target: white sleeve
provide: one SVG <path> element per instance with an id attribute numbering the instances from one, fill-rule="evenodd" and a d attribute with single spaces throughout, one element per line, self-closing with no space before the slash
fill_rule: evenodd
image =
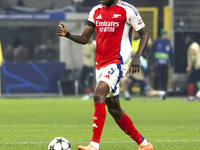
<path id="1" fill-rule="evenodd" d="M 127 20 L 128 24 L 129 24 L 137 31 L 138 31 L 144 27 L 145 27 L 145 25 L 137 9 L 133 6 L 131 8 L 130 6 L 128 10 L 127 8 Z"/>
<path id="2" fill-rule="evenodd" d="M 94 23 L 94 14 L 97 8 L 97 6 L 93 7 L 93 8 L 90 12 L 88 17 L 88 21 Z"/>

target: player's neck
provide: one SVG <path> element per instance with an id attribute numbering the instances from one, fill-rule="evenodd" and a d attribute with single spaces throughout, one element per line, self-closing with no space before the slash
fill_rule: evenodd
<path id="1" fill-rule="evenodd" d="M 115 0 L 115 2 L 111 5 L 114 6 L 121 0 Z"/>
<path id="2" fill-rule="evenodd" d="M 111 7 L 116 5 L 120 0 L 114 0 L 114 2 L 110 5 L 106 7 Z"/>

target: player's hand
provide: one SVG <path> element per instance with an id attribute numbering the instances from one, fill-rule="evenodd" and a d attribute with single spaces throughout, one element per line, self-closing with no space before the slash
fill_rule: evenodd
<path id="1" fill-rule="evenodd" d="M 58 25 L 57 30 L 57 34 L 58 36 L 62 36 L 65 37 L 67 33 L 67 29 L 63 23 L 62 24 L 62 21 L 60 25 Z"/>
<path id="2" fill-rule="evenodd" d="M 186 69 L 187 72 L 190 72 L 192 69 L 191 65 L 190 67 L 189 65 Z"/>
<path id="3" fill-rule="evenodd" d="M 132 60 L 130 64 L 130 66 L 128 72 L 132 74 L 137 73 L 139 73 L 140 69 L 140 56 L 139 56 L 136 54 Z"/>

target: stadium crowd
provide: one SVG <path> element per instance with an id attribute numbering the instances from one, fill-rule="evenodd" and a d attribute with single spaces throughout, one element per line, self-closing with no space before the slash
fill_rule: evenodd
<path id="1" fill-rule="evenodd" d="M 141 95 L 152 96 L 161 96 L 164 100 L 166 97 L 166 95 L 175 95 L 168 91 L 170 87 L 168 84 L 173 85 L 171 82 L 171 77 L 169 80 L 169 72 L 174 72 L 175 59 L 170 41 L 167 38 L 167 32 L 165 29 L 161 29 L 159 38 L 154 41 L 153 43 L 151 39 L 148 45 L 143 52 L 143 56 L 140 61 L 141 61 L 141 73 L 132 75 L 128 74 L 124 78 L 121 83 L 121 90 L 124 90 L 125 99 L 129 100 L 132 94 L 139 90 Z M 59 43 L 58 39 L 54 33 L 51 33 L 52 29 L 42 28 L 34 30 L 28 31 L 29 33 L 32 32 L 38 33 L 46 29 L 45 33 L 42 32 L 41 34 L 45 35 L 42 39 L 38 38 L 39 39 L 37 44 L 32 44 L 25 42 L 26 37 L 22 35 L 15 36 L 11 42 L 6 44 L 3 48 L 3 54 L 5 62 L 21 62 L 34 61 L 38 62 L 59 61 Z M 79 12 L 77 11 L 84 12 L 82 11 L 88 12 L 92 6 L 96 5 L 99 1 L 84 0 L 81 2 L 77 2 L 73 0 L 67 5 L 62 7 L 58 6 L 56 1 L 50 1 L 46 7 L 42 8 L 33 8 L 29 6 L 22 0 L 16 0 L 16 3 L 11 5 L 7 0 L 0 0 L 0 14 L 7 14 L 30 13 L 48 13 Z M 194 35 L 185 36 L 185 44 L 188 49 L 187 54 L 188 65 L 185 69 L 188 74 L 188 92 L 183 94 L 188 94 L 188 98 L 183 101 L 192 101 L 198 98 L 200 99 L 200 79 L 200 50 L 198 42 L 195 42 L 195 38 Z M 86 94 L 83 99 L 85 100 L 89 99 L 92 95 L 92 90 L 94 83 L 94 79 L 90 79 L 93 77 L 93 71 L 92 66 L 84 63 L 82 71 L 80 71 L 80 82 Z M 135 53 L 140 40 L 137 36 L 133 41 L 133 52 Z M 94 45 L 90 46 L 86 45 L 87 46 L 83 48 L 86 55 L 93 54 L 91 51 L 87 52 L 86 48 L 93 49 Z M 24 28 L 19 31 L 23 32 Z M 90 63 L 93 64 L 94 62 Z"/>
<path id="2" fill-rule="evenodd" d="M 67 12 L 76 12 L 76 10 L 74 6 L 73 5 L 69 5 L 61 7 L 57 7 L 56 4 L 56 2 L 51 1 L 47 7 L 43 8 L 34 8 L 27 6 L 25 2 L 22 0 L 17 0 L 15 5 L 11 5 L 7 0 L 0 0 L 0 14 L 7 14 L 24 13 L 50 13 Z"/>
<path id="3" fill-rule="evenodd" d="M 168 82 L 173 85 L 172 81 L 168 79 L 169 77 L 169 73 L 174 73 L 174 64 L 175 62 L 174 57 L 174 53 L 171 44 L 170 40 L 168 40 L 168 35 L 167 30 L 163 29 L 160 32 L 160 37 L 157 38 L 152 45 L 150 39 L 149 43 L 145 49 L 141 58 L 140 61 L 141 70 L 139 74 L 138 73 L 134 74 L 128 74 L 122 79 L 121 84 L 121 88 L 124 92 L 124 96 L 126 100 L 131 100 L 131 95 L 135 94 L 134 91 L 139 91 L 134 89 L 134 87 L 139 87 L 140 95 L 149 97 L 156 96 L 160 96 L 164 100 L 169 96 L 178 94 L 168 86 Z M 200 99 L 200 48 L 199 44 L 195 40 L 194 35 L 185 35 L 185 44 L 187 47 L 187 56 L 188 64 L 186 69 L 188 76 L 188 92 L 180 94 L 184 94 L 188 93 L 188 98 L 184 99 L 184 102 L 188 102 L 193 101 L 196 99 Z M 136 37 L 133 41 L 133 53 L 135 54 L 138 48 L 141 39 Z M 153 82 L 154 83 L 150 84 L 149 77 L 149 65 L 153 67 L 153 78 Z M 88 100 L 92 97 L 91 93 L 86 92 L 86 94 L 83 98 L 83 100 Z M 89 72 L 88 74 L 88 80 L 89 78 Z"/>

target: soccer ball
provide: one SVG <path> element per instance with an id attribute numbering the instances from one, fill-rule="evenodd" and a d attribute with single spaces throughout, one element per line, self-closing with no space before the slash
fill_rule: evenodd
<path id="1" fill-rule="evenodd" d="M 62 137 L 58 137 L 54 139 L 49 143 L 48 148 L 48 150 L 71 150 L 71 146 L 68 140 Z"/>
<path id="2" fill-rule="evenodd" d="M 196 95 L 197 98 L 200 98 L 200 91 L 198 91 Z"/>

